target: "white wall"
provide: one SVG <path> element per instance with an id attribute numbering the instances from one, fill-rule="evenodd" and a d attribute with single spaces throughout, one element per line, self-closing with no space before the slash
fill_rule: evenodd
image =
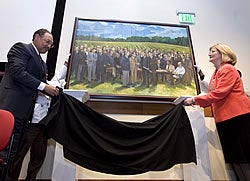
<path id="1" fill-rule="evenodd" d="M 178 16 L 176 15 L 176 11 L 188 11 L 195 12 L 196 16 L 194 25 L 190 25 L 191 34 L 195 57 L 196 62 L 202 69 L 206 75 L 206 79 L 209 79 L 214 69 L 212 64 L 208 62 L 208 48 L 212 45 L 218 42 L 223 42 L 229 45 L 237 53 L 239 62 L 235 65 L 243 72 L 243 80 L 250 89 L 250 75 L 248 62 L 250 55 L 250 24 L 248 23 L 248 17 L 250 17 L 250 0 L 244 0 L 239 1 L 229 0 L 223 0 L 219 1 L 215 0 L 205 0 L 201 1 L 193 0 L 186 1 L 180 0 L 175 0 L 171 1 L 167 0 L 156 0 L 152 1 L 138 0 L 101 0 L 93 0 L 89 1 L 79 0 L 69 0 L 66 4 L 64 19 L 62 30 L 57 67 L 61 66 L 66 56 L 70 52 L 70 48 L 72 36 L 75 17 L 97 19 L 110 19 L 148 22 L 165 23 L 178 24 Z"/>
<path id="2" fill-rule="evenodd" d="M 7 61 L 7 53 L 11 46 L 15 43 L 19 41 L 29 43 L 32 41 L 33 34 L 37 29 L 41 28 L 45 28 L 51 31 L 54 13 L 56 0 L 20 0 L 22 1 L 16 0 L 2 0 L 0 3 L 0 24 L 1 28 L 0 35 L 0 61 Z"/>

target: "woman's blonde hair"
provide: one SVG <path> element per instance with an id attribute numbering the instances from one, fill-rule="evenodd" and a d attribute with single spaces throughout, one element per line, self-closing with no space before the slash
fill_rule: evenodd
<path id="1" fill-rule="evenodd" d="M 217 50 L 222 56 L 222 63 L 229 63 L 233 65 L 235 65 L 237 62 L 237 57 L 233 50 L 228 46 L 227 45 L 222 43 L 217 43 L 219 44 L 216 44 L 210 47 L 209 50 L 211 50 L 213 48 L 217 49 Z"/>

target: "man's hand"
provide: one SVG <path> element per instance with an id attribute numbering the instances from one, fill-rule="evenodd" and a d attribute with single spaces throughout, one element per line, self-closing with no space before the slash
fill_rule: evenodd
<path id="1" fill-rule="evenodd" d="M 45 88 L 44 89 L 45 92 L 52 96 L 57 96 L 59 93 L 59 89 L 57 87 L 50 85 L 46 84 Z"/>

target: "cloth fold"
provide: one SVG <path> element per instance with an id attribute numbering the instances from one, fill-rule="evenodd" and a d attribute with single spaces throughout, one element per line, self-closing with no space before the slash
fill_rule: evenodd
<path id="1" fill-rule="evenodd" d="M 48 138 L 52 138 L 63 145 L 64 157 L 79 165 L 91 170 L 110 174 L 123 175 L 139 174 L 149 171 L 161 171 L 169 169 L 176 164 L 193 162 L 196 163 L 196 154 L 193 134 L 187 113 L 182 105 L 178 105 L 167 112 L 161 115 L 152 118 L 141 123 L 135 122 L 126 122 L 118 121 L 103 114 L 97 112 L 73 97 L 62 92 L 58 96 L 53 98 L 50 107 L 49 113 L 39 124 L 44 130 Z"/>

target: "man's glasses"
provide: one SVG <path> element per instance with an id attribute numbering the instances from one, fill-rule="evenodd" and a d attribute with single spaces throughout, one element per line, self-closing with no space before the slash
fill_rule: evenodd
<path id="1" fill-rule="evenodd" d="M 44 39 L 43 40 L 46 44 L 50 45 L 50 48 L 53 48 L 54 46 L 53 42 L 51 40 L 47 39 L 48 40 Z"/>

